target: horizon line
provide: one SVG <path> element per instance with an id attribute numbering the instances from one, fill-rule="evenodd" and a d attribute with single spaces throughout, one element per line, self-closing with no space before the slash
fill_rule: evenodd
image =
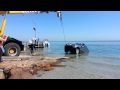
<path id="1" fill-rule="evenodd" d="M 82 42 L 92 42 L 105 41 L 120 41 L 120 40 L 66 40 L 68 41 L 60 40 L 48 40 L 51 42 L 79 42 L 77 41 Z M 29 42 L 27 41 L 22 41 L 25 42 Z"/>

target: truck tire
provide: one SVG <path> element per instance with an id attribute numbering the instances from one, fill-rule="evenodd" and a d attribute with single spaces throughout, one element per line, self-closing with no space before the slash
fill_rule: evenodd
<path id="1" fill-rule="evenodd" d="M 14 43 L 9 43 L 4 46 L 5 51 L 4 56 L 19 56 L 21 51 L 20 46 L 18 44 Z"/>

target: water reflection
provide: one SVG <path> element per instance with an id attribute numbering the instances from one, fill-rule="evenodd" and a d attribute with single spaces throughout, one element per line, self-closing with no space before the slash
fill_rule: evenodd
<path id="1" fill-rule="evenodd" d="M 70 57 L 71 60 L 83 60 L 84 59 L 85 60 L 88 56 L 88 54 L 66 54 L 65 52 L 65 57 Z"/>

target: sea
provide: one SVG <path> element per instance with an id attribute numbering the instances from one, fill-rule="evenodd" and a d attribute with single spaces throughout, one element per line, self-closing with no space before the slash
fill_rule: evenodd
<path id="1" fill-rule="evenodd" d="M 61 57 L 66 56 L 64 57 L 69 57 L 71 58 L 67 61 L 60 63 L 66 67 L 58 67 L 51 71 L 46 73 L 40 77 L 39 76 L 41 75 L 36 76 L 36 78 L 41 79 L 120 79 L 120 41 L 51 41 L 50 43 L 50 47 L 46 48 L 41 48 L 43 49 L 38 50 L 39 52 L 49 56 L 56 56 Z M 67 43 L 83 43 L 88 47 L 89 51 L 90 52 L 86 55 L 67 54 L 65 54 L 64 49 L 64 45 Z M 57 76 L 56 74 L 57 72 Z"/>

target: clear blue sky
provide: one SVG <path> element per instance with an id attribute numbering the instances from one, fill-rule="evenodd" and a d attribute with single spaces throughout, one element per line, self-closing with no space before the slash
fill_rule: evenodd
<path id="1" fill-rule="evenodd" d="M 63 21 L 64 28 L 65 32 L 65 36 L 67 41 L 77 41 L 102 40 L 120 40 L 120 11 L 62 11 Z M 41 40 L 45 39 L 49 39 L 51 41 L 62 41 L 64 40 L 63 29 L 61 26 L 60 20 L 58 18 L 55 12 L 52 12 L 48 14 L 45 13 L 41 14 L 26 14 L 25 16 L 21 15 L 8 15 L 7 18 L 7 23 L 5 29 L 5 34 L 13 37 L 23 41 L 27 41 L 33 37 L 34 36 L 34 32 L 33 28 L 35 25 L 36 23 L 37 35 L 40 39 Z M 0 26 L 1 24 L 3 17 L 4 16 L 0 16 Z"/>

